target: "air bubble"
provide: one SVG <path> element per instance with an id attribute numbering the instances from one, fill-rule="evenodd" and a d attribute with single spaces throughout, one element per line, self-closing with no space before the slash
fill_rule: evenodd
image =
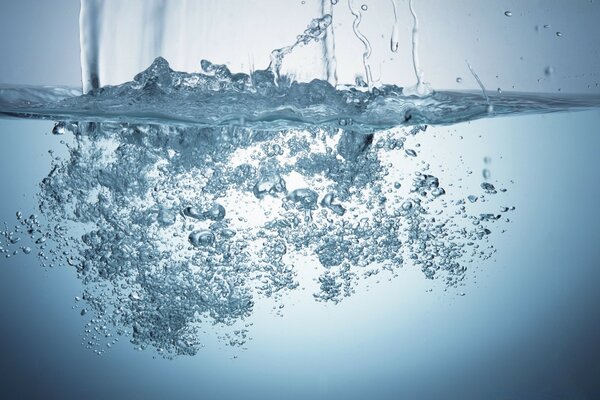
<path id="1" fill-rule="evenodd" d="M 215 237 L 211 230 L 199 230 L 191 233 L 188 238 L 191 244 L 196 247 L 204 247 L 212 245 L 215 241 Z"/>

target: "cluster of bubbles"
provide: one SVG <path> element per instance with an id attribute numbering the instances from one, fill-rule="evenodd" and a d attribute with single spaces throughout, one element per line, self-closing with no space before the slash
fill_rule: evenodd
<path id="1" fill-rule="evenodd" d="M 26 231 L 45 266 L 66 265 L 74 267 L 85 288 L 77 302 L 81 315 L 90 315 L 84 343 L 99 354 L 125 336 L 140 349 L 150 347 L 166 357 L 195 354 L 202 346 L 201 336 L 207 325 L 221 324 L 227 332 L 220 337 L 230 346 L 245 346 L 254 306 L 259 299 L 271 298 L 280 314 L 288 293 L 300 287 L 298 274 L 317 267 L 315 300 L 336 303 L 353 294 L 362 279 L 385 273 L 394 278 L 403 266 L 418 267 L 427 279 L 440 278 L 449 289 L 461 287 L 470 263 L 490 257 L 495 251 L 488 238 L 501 215 L 468 213 L 465 200 L 472 202 L 499 193 L 491 183 L 483 182 L 477 196 L 452 199 L 426 162 L 411 173 L 397 168 L 394 158 L 416 159 L 420 156 L 406 144 L 427 129 L 423 126 L 366 134 L 348 129 L 319 129 L 261 130 L 238 127 L 207 128 L 190 126 L 113 123 L 60 122 L 52 132 L 70 137 L 66 159 L 53 158 L 51 173 L 41 182 L 39 197 L 41 217 L 17 215 L 18 226 L 0 232 L 1 251 L 7 255 L 32 252 L 18 240 Z"/>

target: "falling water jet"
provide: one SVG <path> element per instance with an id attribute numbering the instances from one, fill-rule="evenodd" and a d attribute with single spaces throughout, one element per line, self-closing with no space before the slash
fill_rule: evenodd
<path id="1" fill-rule="evenodd" d="M 102 2 L 99 0 L 82 1 L 81 4 L 80 18 L 79 22 L 80 26 L 80 39 L 82 75 L 82 82 L 83 92 L 85 93 L 100 87 L 99 62 L 99 57 L 100 45 L 99 41 L 101 32 Z"/>
<path id="2" fill-rule="evenodd" d="M 412 96 L 423 97 L 432 94 L 432 90 L 423 80 L 423 72 L 420 67 L 418 52 L 418 27 L 419 21 L 413 6 L 413 1 L 409 0 L 409 8 L 413 18 L 412 41 L 412 51 L 413 67 L 417 81 L 416 85 L 408 88 L 404 88 L 403 93 L 406 96 Z"/>
<path id="3" fill-rule="evenodd" d="M 268 68 L 274 75 L 274 83 L 278 86 L 281 76 L 280 72 L 282 63 L 285 56 L 292 52 L 296 47 L 310 43 L 312 41 L 318 41 L 325 33 L 332 23 L 332 17 L 329 13 L 322 17 L 313 19 L 309 25 L 302 34 L 298 36 L 295 42 L 291 45 L 281 48 L 273 50 L 270 55 L 271 61 Z"/>
<path id="4" fill-rule="evenodd" d="M 397 9 L 398 8 L 397 1 L 398 0 L 391 0 L 393 8 L 394 20 L 390 42 L 390 47 L 392 52 L 397 52 L 399 47 L 399 25 Z"/>
<path id="5" fill-rule="evenodd" d="M 369 61 L 370 55 L 371 57 L 372 49 L 369 40 L 360 32 L 359 27 L 362 19 L 362 15 L 360 11 L 356 10 L 353 6 L 353 0 L 348 0 L 348 4 L 350 11 L 354 17 L 353 28 L 354 33 L 357 38 L 362 42 L 364 46 L 363 59 L 363 64 L 365 71 L 365 77 L 368 88 L 371 90 L 373 81 L 372 77 L 371 68 Z"/>
<path id="6" fill-rule="evenodd" d="M 337 73 L 337 61 L 335 55 L 335 40 L 333 24 L 330 24 L 326 29 L 322 40 L 323 52 L 326 70 L 326 80 L 334 87 L 336 87 L 338 78 Z M 321 15 L 329 15 L 333 16 L 333 5 L 331 0 L 321 0 Z"/>
<path id="7" fill-rule="evenodd" d="M 490 102 L 489 97 L 485 88 L 481 80 L 468 61 L 469 60 L 465 60 L 466 63 L 471 73 L 477 82 L 480 87 L 488 107 L 487 110 L 489 114 L 493 111 L 493 107 Z"/>

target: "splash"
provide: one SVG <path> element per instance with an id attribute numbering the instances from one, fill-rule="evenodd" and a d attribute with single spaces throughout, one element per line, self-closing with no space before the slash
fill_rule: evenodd
<path id="1" fill-rule="evenodd" d="M 299 46 L 308 44 L 312 41 L 317 41 L 326 34 L 325 33 L 332 23 L 332 18 L 330 14 L 327 14 L 321 18 L 314 19 L 303 33 L 297 37 L 296 41 L 291 45 L 278 49 L 272 51 L 270 56 L 271 60 L 268 70 L 272 72 L 274 76 L 274 83 L 278 85 L 281 78 L 281 67 L 284 57 L 292 52 L 293 50 Z"/>
<path id="2" fill-rule="evenodd" d="M 330 129 L 350 129 L 356 133 L 370 134 L 400 126 L 429 125 L 446 125 L 483 118 L 522 114 L 545 113 L 582 110 L 599 107 L 600 96 L 572 95 L 556 96 L 541 94 L 502 92 L 483 98 L 478 93 L 437 91 L 428 96 L 405 95 L 406 89 L 393 85 L 383 85 L 366 92 L 362 87 L 340 86 L 336 89 L 326 81 L 316 80 L 306 83 L 293 81 L 284 75 L 277 78 L 272 69 L 255 71 L 251 74 L 233 73 L 224 65 L 214 64 L 206 60 L 201 61 L 203 73 L 189 73 L 173 71 L 165 59 L 158 58 L 148 69 L 137 75 L 133 81 L 116 86 L 102 87 L 80 97 L 77 90 L 61 88 L 40 88 L 0 87 L 0 115 L 15 117 L 102 122 L 154 123 L 208 127 L 227 127 L 232 126 L 261 129 L 299 129 L 319 127 Z M 492 101 L 494 106 L 492 111 L 489 106 Z"/>

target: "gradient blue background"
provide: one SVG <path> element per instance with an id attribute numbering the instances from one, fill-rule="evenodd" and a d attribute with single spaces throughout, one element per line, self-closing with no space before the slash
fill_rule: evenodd
<path id="1" fill-rule="evenodd" d="M 505 234 L 493 233 L 496 260 L 478 264 L 477 280 L 468 282 L 463 298 L 423 279 L 419 271 L 407 269 L 395 281 L 373 284 L 336 306 L 315 303 L 308 292 L 291 294 L 283 319 L 272 315 L 268 304 L 258 305 L 248 351 L 231 351 L 207 336 L 207 346 L 195 357 L 172 360 L 154 359 L 151 352 L 136 352 L 125 340 L 99 358 L 81 345 L 81 334 L 86 318 L 71 308 L 82 289 L 72 269 L 43 270 L 32 255 L 0 260 L 0 397 L 10 399 L 104 399 L 108 398 L 149 399 L 179 398 L 222 399 L 595 399 L 600 396 L 600 290 L 600 217 L 598 213 L 600 172 L 598 165 L 600 111 L 589 112 L 486 120 L 449 127 L 430 128 L 421 140 L 420 155 L 434 164 L 445 164 L 449 172 L 440 179 L 465 178 L 464 187 L 477 188 L 484 155 L 492 157 L 492 178 L 504 184 L 514 179 L 503 198 L 516 209 Z M 2 3 L 2 20 L 23 21 L 1 35 L 2 52 L 14 55 L 0 60 L 0 81 L 14 83 L 76 84 L 78 71 L 77 16 L 76 1 L 44 2 Z M 28 213 L 35 208 L 37 185 L 50 169 L 49 149 L 65 154 L 60 138 L 50 135 L 51 123 L 0 119 L 0 220 L 14 222 L 17 209 Z M 591 76 L 597 71 L 593 64 L 578 60 Z M 469 178 L 464 174 L 466 167 L 476 172 Z M 17 50 L 33 49 L 25 56 Z"/>

